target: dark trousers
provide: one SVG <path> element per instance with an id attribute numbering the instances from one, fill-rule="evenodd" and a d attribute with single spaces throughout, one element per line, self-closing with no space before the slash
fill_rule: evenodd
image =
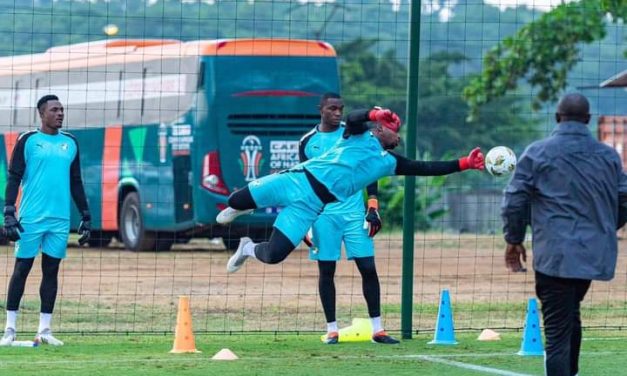
<path id="1" fill-rule="evenodd" d="M 545 334 L 546 346 L 545 368 L 547 376 L 575 376 L 578 372 L 578 362 L 580 350 L 582 333 L 580 314 L 580 303 L 584 298 L 591 284 L 591 280 L 574 279 L 554 277 L 536 272 L 536 293 L 541 302 Z"/>

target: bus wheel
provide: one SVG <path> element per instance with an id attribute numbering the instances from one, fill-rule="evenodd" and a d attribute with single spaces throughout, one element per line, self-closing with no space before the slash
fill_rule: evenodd
<path id="1" fill-rule="evenodd" d="M 173 233 L 159 232 L 153 234 L 156 235 L 155 240 L 154 251 L 169 251 L 174 243 L 175 241 Z"/>
<path id="2" fill-rule="evenodd" d="M 122 241 L 127 249 L 135 252 L 142 251 L 155 250 L 156 240 L 154 234 L 145 230 L 140 208 L 140 201 L 137 192 L 130 192 L 125 196 L 120 213 L 119 224 L 119 230 Z"/>
<path id="3" fill-rule="evenodd" d="M 102 248 L 106 247 L 112 242 L 113 234 L 109 232 L 97 231 L 92 231 L 90 238 L 87 244 L 91 248 Z"/>
<path id="4" fill-rule="evenodd" d="M 229 250 L 237 250 L 238 246 L 239 246 L 240 239 L 239 237 L 235 238 L 231 238 L 223 237 L 222 239 L 226 249 Z"/>

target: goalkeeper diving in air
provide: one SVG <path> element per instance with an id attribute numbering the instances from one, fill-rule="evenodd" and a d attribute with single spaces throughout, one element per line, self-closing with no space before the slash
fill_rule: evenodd
<path id="1" fill-rule="evenodd" d="M 236 251 L 227 263 L 227 272 L 232 273 L 238 271 L 249 257 L 267 264 L 276 264 L 281 262 L 296 248 L 327 204 L 338 201 L 342 201 L 384 176 L 404 175 L 409 176 L 440 176 L 469 169 L 484 170 L 484 157 L 479 147 L 472 150 L 469 155 L 458 160 L 444 161 L 425 161 L 411 160 L 391 152 L 400 142 L 399 132 L 401 124 L 400 117 L 388 109 L 375 108 L 370 110 L 356 110 L 347 115 L 344 137 L 328 152 L 286 170 L 257 179 L 243 188 L 232 193 L 228 200 L 228 207 L 218 214 L 217 223 L 228 224 L 241 215 L 248 214 L 257 208 L 272 207 L 283 207 L 274 223 L 272 232 L 268 242 L 254 243 L 249 237 L 242 238 Z"/>

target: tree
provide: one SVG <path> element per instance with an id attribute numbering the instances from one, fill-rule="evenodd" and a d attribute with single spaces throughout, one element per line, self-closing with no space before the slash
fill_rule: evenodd
<path id="1" fill-rule="evenodd" d="M 501 145 L 508 145 L 513 148 L 523 144 L 536 136 L 535 122 L 523 113 L 520 101 L 514 97 L 502 98 L 480 108 L 477 112 L 476 121 L 467 123 L 468 105 L 461 99 L 461 91 L 468 81 L 467 77 L 455 77 L 450 73 L 453 68 L 467 59 L 462 53 L 437 52 L 421 62 L 419 75 L 418 126 L 417 146 L 421 150 L 428 151 L 438 160 L 450 153 L 457 155 L 479 145 L 486 147 Z"/>
<path id="2" fill-rule="evenodd" d="M 483 70 L 479 76 L 472 80 L 464 90 L 464 98 L 470 106 L 470 118 L 476 116 L 479 107 L 516 89 L 520 79 L 526 78 L 531 87 L 537 91 L 532 101 L 532 108 L 537 111 L 544 102 L 555 101 L 559 93 L 567 84 L 567 74 L 579 60 L 580 50 L 580 43 L 588 43 L 605 38 L 608 18 L 617 23 L 627 19 L 627 0 L 580 0 L 562 4 L 541 16 L 539 19 L 524 26 L 515 34 L 507 38 L 487 52 L 484 58 Z"/>

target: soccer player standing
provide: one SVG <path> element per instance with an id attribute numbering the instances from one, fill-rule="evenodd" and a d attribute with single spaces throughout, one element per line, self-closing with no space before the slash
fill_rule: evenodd
<path id="1" fill-rule="evenodd" d="M 362 278 L 362 287 L 373 329 L 373 341 L 386 344 L 395 344 L 400 342 L 385 332 L 381 322 L 380 303 L 380 286 L 374 256 L 374 246 L 373 237 L 381 228 L 381 221 L 378 211 L 377 182 L 367 186 L 368 200 L 368 208 L 364 209 L 364 199 L 361 190 L 344 201 L 328 204 L 312 227 L 314 243 L 310 250 L 310 259 L 317 261 L 319 272 L 318 289 L 327 324 L 326 344 L 337 344 L 339 339 L 336 317 L 336 292 L 334 278 L 337 262 L 341 257 L 341 244 L 344 243 L 347 260 L 354 260 Z M 299 145 L 299 156 L 301 162 L 321 155 L 333 147 L 341 139 L 344 132 L 344 126 L 341 122 L 344 106 L 342 98 L 336 93 L 327 93 L 322 96 L 319 106 L 321 117 L 320 123 L 303 137 Z M 364 211 L 368 227 L 364 228 Z"/>
<path id="2" fill-rule="evenodd" d="M 381 177 L 397 175 L 428 176 L 443 175 L 469 169 L 484 169 L 484 159 L 479 147 L 474 149 L 467 156 L 456 160 L 431 162 L 411 160 L 391 152 L 400 142 L 398 131 L 401 125 L 399 117 L 389 110 L 377 108 L 370 110 L 356 110 L 348 115 L 343 138 L 328 152 L 284 171 L 263 177 L 232 193 L 228 200 L 229 206 L 218 214 L 217 223 L 228 224 L 239 216 L 249 213 L 256 208 L 275 206 L 283 207 L 273 225 L 274 229 L 268 242 L 256 244 L 249 238 L 242 238 L 238 248 L 227 264 L 227 271 L 232 273 L 240 269 L 246 260 L 251 257 L 268 264 L 275 264 L 283 261 L 302 240 L 321 212 L 326 204 L 338 201 L 344 201 Z M 368 122 L 372 122 L 376 125 L 371 129 Z"/>
<path id="3" fill-rule="evenodd" d="M 41 310 L 39 326 L 35 342 L 59 346 L 64 344 L 52 335 L 51 320 L 57 294 L 59 264 L 65 258 L 70 224 L 70 194 L 83 217 L 78 230 L 80 235 L 79 244 L 85 244 L 90 238 L 91 219 L 81 177 L 78 142 L 70 134 L 60 131 L 64 118 L 64 108 L 56 95 L 46 95 L 39 99 L 37 107 L 41 120 L 41 127 L 37 130 L 24 133 L 19 136 L 11 157 L 8 182 L 6 188 L 4 214 L 4 227 L 7 238 L 15 242 L 15 266 L 9 285 L 7 301 L 7 317 L 4 335 L 0 340 L 0 346 L 8 346 L 16 339 L 16 324 L 18 311 L 27 278 L 35 259 L 41 248 L 42 254 L 42 279 L 40 287 Z M 22 196 L 19 207 L 19 221 L 15 205 L 20 184 L 22 188 Z"/>

